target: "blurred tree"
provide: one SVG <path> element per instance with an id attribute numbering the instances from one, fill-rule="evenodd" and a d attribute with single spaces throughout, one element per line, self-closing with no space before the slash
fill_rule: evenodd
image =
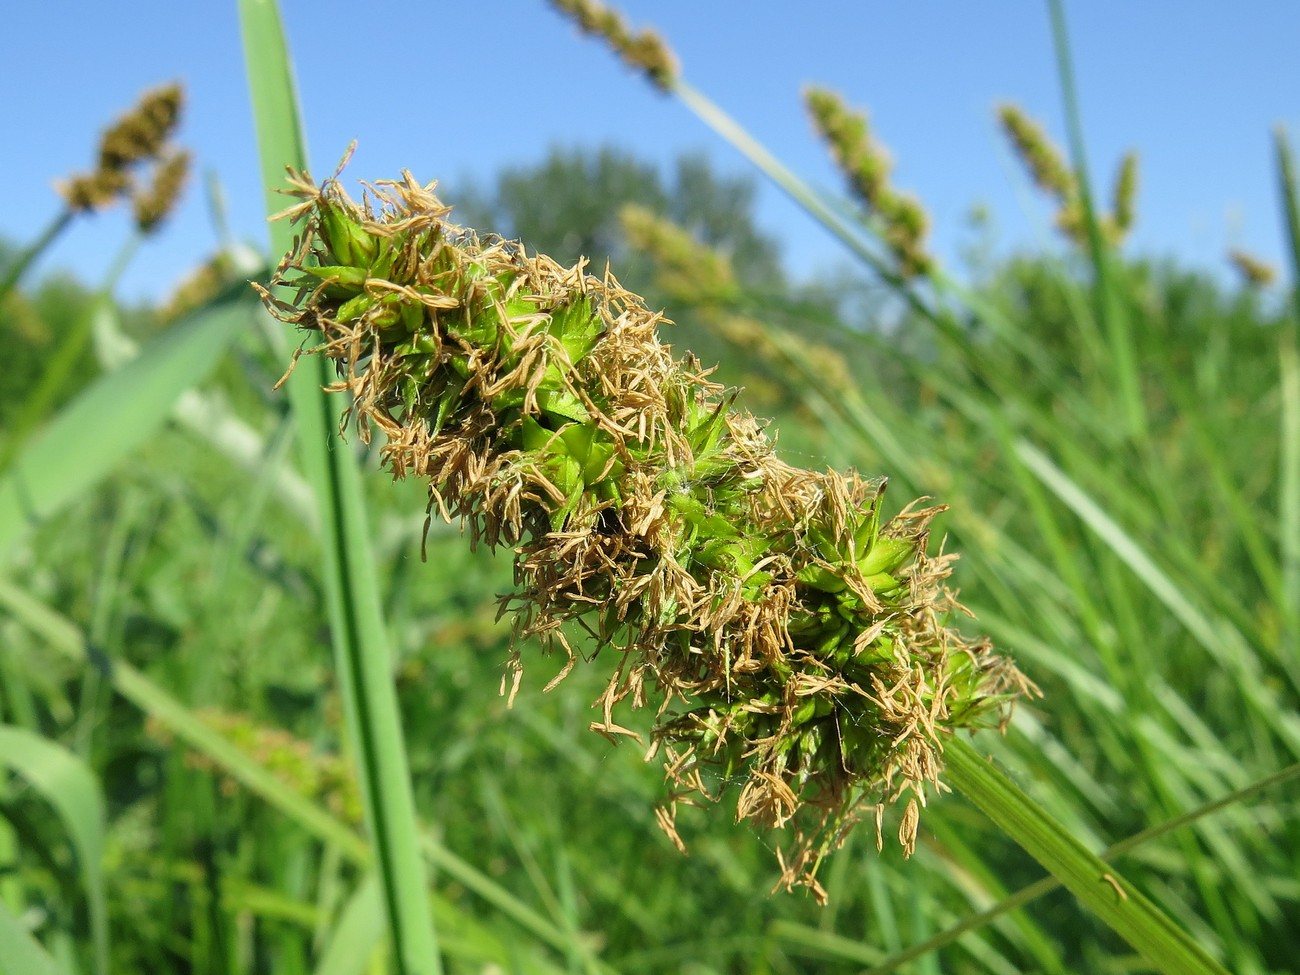
<path id="1" fill-rule="evenodd" d="M 749 178 L 716 175 L 705 156 L 692 155 L 679 158 L 668 177 L 652 164 L 609 146 L 598 150 L 554 148 L 541 163 L 510 168 L 502 172 L 491 190 L 470 182 L 451 194 L 456 222 L 524 241 L 529 248 L 568 264 L 585 255 L 598 274 L 608 260 L 622 283 L 636 291 L 653 291 L 651 262 L 626 246 L 619 215 L 624 204 L 635 203 L 686 228 L 703 243 L 729 254 L 740 282 L 763 285 L 764 289 L 780 290 L 786 285 L 777 240 L 757 229 L 753 217 L 755 186 Z"/>

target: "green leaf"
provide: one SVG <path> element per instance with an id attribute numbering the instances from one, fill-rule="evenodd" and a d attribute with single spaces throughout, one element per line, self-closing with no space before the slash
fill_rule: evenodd
<path id="1" fill-rule="evenodd" d="M 313 975 L 362 975 L 367 969 L 384 931 L 384 908 L 381 888 L 377 875 L 370 871 L 354 892 L 336 921 L 330 938 Z"/>
<path id="2" fill-rule="evenodd" d="M 4 903 L 0 900 L 0 975 L 69 975 L 12 914 Z"/>
<path id="3" fill-rule="evenodd" d="M 371 852 L 360 835 L 329 812 L 286 784 L 264 765 L 259 763 L 126 661 L 98 659 L 97 664 L 105 666 L 114 690 L 199 752 L 257 796 L 323 843 L 332 845 L 350 862 L 365 869 L 372 865 Z M 513 894 L 429 836 L 420 838 L 420 854 L 454 881 L 470 891 L 496 911 L 560 952 L 572 950 L 570 935 L 557 928 Z M 0 578 L 0 605 L 32 632 L 44 639 L 52 652 L 84 666 L 90 659 L 84 635 L 75 625 L 23 590 Z M 475 927 L 470 917 L 446 899 L 440 898 L 435 902 L 452 927 L 469 930 Z M 591 957 L 590 968 L 607 973 L 608 968 Z M 448 944 L 449 953 L 455 954 L 456 944 Z"/>
<path id="4" fill-rule="evenodd" d="M 20 775 L 54 808 L 69 836 L 80 868 L 88 903 L 94 949 L 95 971 L 100 975 L 108 975 L 108 925 L 102 866 L 106 817 L 103 797 L 94 774 L 82 759 L 64 747 L 25 729 L 0 725 L 0 765 Z M 9 956 L 0 946 L 0 959 Z"/>
<path id="5" fill-rule="evenodd" d="M 0 556 L 31 529 L 48 520 L 96 484 L 163 424 L 180 395 L 203 379 L 218 362 L 231 339 L 258 313 L 247 288 L 242 287 L 188 318 L 145 347 L 139 357 L 90 385 L 23 448 L 10 467 L 0 478 Z"/>

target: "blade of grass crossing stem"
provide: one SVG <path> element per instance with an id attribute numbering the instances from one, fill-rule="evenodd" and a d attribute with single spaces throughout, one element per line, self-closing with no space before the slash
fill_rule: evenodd
<path id="1" fill-rule="evenodd" d="M 1275 147 L 1283 200 L 1284 212 L 1292 274 L 1292 298 L 1295 305 L 1292 327 L 1293 335 L 1300 331 L 1300 186 L 1297 181 L 1294 157 L 1285 128 L 1280 126 L 1275 131 Z"/>
<path id="2" fill-rule="evenodd" d="M 834 937 L 821 940 L 822 932 L 802 925 L 778 921 L 769 926 L 769 935 L 779 939 L 789 939 L 817 945 L 827 958 L 874 965 L 861 975 L 888 975 L 906 964 L 937 950 L 1062 886 L 1058 879 L 1049 875 L 1005 897 L 988 908 L 969 915 L 928 939 L 904 949 L 888 946 L 894 953 L 882 961 L 874 961 L 884 954 L 878 950 L 864 947 L 856 940 Z M 1203 805 L 1198 808 L 1124 839 L 1103 850 L 1099 856 L 1107 861 L 1113 859 L 1226 808 L 1243 804 L 1248 800 L 1300 777 L 1299 763 Z M 893 928 L 877 929 L 880 938 L 887 941 Z M 950 842 L 951 834 L 942 838 L 945 845 Z M 1049 967 L 1040 956 L 1039 963 Z"/>
<path id="3" fill-rule="evenodd" d="M 1071 893 L 1141 954 L 1157 970 L 1168 975 L 1228 975 L 1198 944 L 1116 871 L 1093 854 L 963 739 L 953 739 L 944 747 L 947 780 L 1062 883 Z"/>
<path id="4" fill-rule="evenodd" d="M 0 280 L 0 302 L 4 299 L 17 285 L 30 266 L 37 260 L 72 221 L 74 213 L 65 207 L 30 245 L 14 258 Z"/>
<path id="5" fill-rule="evenodd" d="M 1126 431 L 1130 438 L 1145 440 L 1147 432 L 1147 418 L 1141 391 L 1135 351 L 1127 314 L 1115 289 L 1114 271 L 1108 245 L 1103 237 L 1092 198 L 1079 105 L 1076 92 L 1062 0 L 1048 0 L 1050 16 L 1071 157 L 1088 231 L 1089 247 L 1096 277 L 1097 310 L 1109 337 L 1116 380 L 1124 413 Z"/>
<path id="6" fill-rule="evenodd" d="M 967 333 L 948 312 L 929 306 L 908 281 L 892 269 L 887 261 L 870 247 L 857 227 L 834 209 L 811 187 L 779 160 L 719 106 L 684 80 L 678 78 L 672 85 L 673 93 L 707 126 L 732 145 L 797 204 L 823 225 L 890 287 L 920 318 L 931 322 L 945 340 L 962 348 L 965 355 L 994 387 L 1005 381 L 983 349 L 967 341 Z M 976 295 L 961 288 L 952 280 L 937 271 L 929 275 L 937 290 L 954 298 L 1003 339 L 1013 340 L 1014 323 Z M 1033 347 L 1021 347 L 1022 353 L 1041 374 L 1050 379 L 1050 362 Z"/>
<path id="7" fill-rule="evenodd" d="M 315 355 L 302 361 L 287 385 L 300 436 L 304 470 L 320 498 L 324 571 L 338 676 L 362 781 L 362 790 L 397 968 L 404 975 L 436 975 L 441 969 L 395 690 L 392 681 L 390 654 L 359 476 L 353 456 L 336 434 L 333 407 L 327 404 L 320 388 L 328 383 L 326 358 Z M 240 0 L 239 9 L 268 213 L 279 212 L 282 201 L 271 192 L 283 183 L 284 166 L 307 169 L 293 74 L 277 4 L 269 0 Z M 293 229 L 281 221 L 271 226 L 272 253 L 283 254 L 291 250 Z"/>
<path id="8" fill-rule="evenodd" d="M 94 949 L 95 971 L 100 975 L 107 975 L 109 967 L 107 911 L 102 863 L 104 853 L 105 813 L 104 801 L 96 777 L 82 759 L 62 746 L 28 730 L 0 725 L 0 766 L 16 772 L 38 792 L 56 811 L 66 830 L 78 862 L 86 895 Z"/>

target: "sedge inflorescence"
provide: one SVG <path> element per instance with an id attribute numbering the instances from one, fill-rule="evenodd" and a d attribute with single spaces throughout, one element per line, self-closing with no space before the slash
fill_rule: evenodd
<path id="1" fill-rule="evenodd" d="M 273 283 L 293 289 L 293 300 L 262 293 L 278 318 L 320 335 L 315 351 L 334 360 L 362 439 L 382 433 L 382 458 L 393 475 L 428 480 L 430 514 L 463 521 L 472 543 L 513 549 L 516 588 L 502 603 L 513 615 L 515 639 L 504 685 L 519 686 L 525 640 L 567 657 L 559 681 L 582 655 L 613 659 L 592 729 L 614 738 L 636 734 L 618 723 L 620 705 L 657 708 L 647 755 L 663 755 L 669 790 L 658 820 L 679 846 L 676 809 L 735 796 L 737 818 L 784 833 L 777 841 L 784 885 L 805 884 L 823 896 L 814 876 L 822 857 L 866 811 L 875 812 L 878 841 L 883 804 L 905 799 L 899 838 L 911 850 L 920 807 L 938 782 L 944 737 L 959 728 L 998 722 L 1027 683 L 1010 662 L 946 624 L 957 604 L 943 585 L 953 556 L 927 554 L 929 524 L 940 508 L 914 503 L 888 519 L 882 509 L 885 481 L 792 467 L 779 459 L 766 432 L 692 357 L 677 359 L 657 337 L 662 318 L 614 280 L 527 254 L 517 243 L 477 236 L 446 221 L 449 209 L 410 176 L 368 187 L 363 207 L 352 203 L 334 178 L 317 187 L 306 174 L 290 173 L 291 191 L 301 201 L 284 214 L 304 222 L 295 250 L 282 261 Z"/>
<path id="2" fill-rule="evenodd" d="M 184 102 L 184 92 L 179 84 L 170 84 L 144 92 L 135 106 L 101 134 L 95 168 L 91 171 L 72 175 L 58 187 L 70 213 L 84 213 L 104 209 L 123 199 L 129 199 L 137 229 L 144 234 L 152 233 L 174 208 L 182 192 L 189 173 L 191 153 L 172 146 L 171 138 L 179 122 Z"/>

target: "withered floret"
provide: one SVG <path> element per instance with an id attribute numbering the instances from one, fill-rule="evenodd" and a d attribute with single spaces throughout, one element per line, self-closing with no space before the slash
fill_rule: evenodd
<path id="1" fill-rule="evenodd" d="M 430 515 L 463 519 L 472 541 L 515 552 L 515 590 L 504 602 L 515 623 L 509 675 L 518 688 L 525 640 L 568 655 L 568 670 L 585 647 L 614 663 L 591 728 L 612 737 L 633 734 L 618 724 L 615 706 L 654 704 L 658 714 L 648 751 L 663 753 L 669 792 L 658 819 L 677 844 L 676 807 L 736 795 L 737 817 L 787 834 L 777 841 L 784 885 L 805 884 L 822 897 L 815 875 L 822 857 L 863 813 L 891 801 L 906 799 L 899 839 L 910 851 L 927 791 L 936 786 L 945 734 L 999 719 L 1027 683 L 1011 663 L 945 624 L 956 603 L 942 585 L 954 556 L 926 554 L 929 521 L 941 508 L 912 504 L 888 520 L 882 514 L 883 480 L 798 469 L 779 460 L 761 423 L 733 407 L 736 394 L 715 384 L 694 358 L 675 359 L 656 333 L 662 318 L 607 273 L 600 279 L 495 238 L 480 239 L 446 221 L 448 208 L 410 176 L 369 187 L 364 208 L 354 204 L 332 178 L 318 188 L 306 174 L 291 173 L 291 191 L 302 202 L 285 212 L 305 228 L 272 282 L 297 291 L 291 302 L 262 293 L 280 319 L 320 334 L 317 351 L 335 361 L 362 439 L 381 431 L 383 460 L 394 476 L 428 479 Z"/>

